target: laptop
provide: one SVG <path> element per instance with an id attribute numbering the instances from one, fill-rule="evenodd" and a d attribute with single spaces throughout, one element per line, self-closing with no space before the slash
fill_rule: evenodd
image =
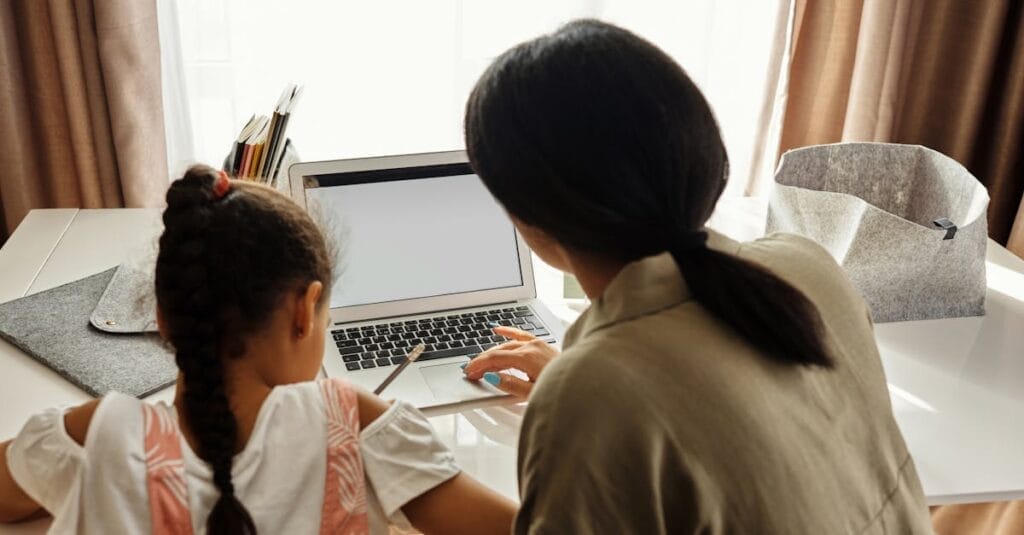
<path id="1" fill-rule="evenodd" d="M 289 167 L 291 197 L 324 225 L 326 234 L 336 242 L 339 275 L 330 295 L 331 320 L 324 360 L 324 374 L 343 378 L 370 391 L 378 387 L 417 344 L 425 343 L 426 351 L 381 393 L 382 397 L 405 400 L 423 409 L 502 399 L 508 395 L 483 381 L 466 380 L 460 366 L 482 352 L 506 341 L 491 330 L 495 324 L 520 328 L 549 343 L 560 345 L 565 327 L 536 297 L 530 251 L 507 215 L 471 169 L 464 151 L 301 163 Z"/>

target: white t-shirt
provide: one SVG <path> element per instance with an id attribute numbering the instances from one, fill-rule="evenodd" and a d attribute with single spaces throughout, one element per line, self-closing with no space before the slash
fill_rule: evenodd
<path id="1" fill-rule="evenodd" d="M 7 450 L 10 473 L 22 489 L 55 517 L 50 533 L 147 533 L 152 528 L 147 493 L 142 401 L 113 392 L 102 399 L 92 419 L 84 446 L 79 446 L 67 433 L 63 423 L 64 409 L 50 409 L 31 418 Z M 324 495 L 327 435 L 324 402 L 316 382 L 275 387 L 263 403 L 247 446 L 234 457 L 232 472 L 236 494 L 251 514 L 260 533 L 319 533 Z M 400 527 L 410 527 L 400 509 L 405 503 L 458 474 L 452 453 L 439 439 L 424 416 L 408 403 L 397 402 L 360 433 L 360 448 L 365 472 L 370 533 L 387 533 L 389 522 Z M 181 439 L 193 530 L 198 534 L 205 533 L 206 519 L 219 494 L 212 482 L 212 471 Z M 162 402 L 155 407 L 176 414 L 174 408 Z"/>

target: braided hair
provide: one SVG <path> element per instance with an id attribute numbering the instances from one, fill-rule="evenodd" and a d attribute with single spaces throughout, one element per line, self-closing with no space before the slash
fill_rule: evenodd
<path id="1" fill-rule="evenodd" d="M 251 183 L 233 182 L 226 192 L 216 190 L 217 171 L 205 166 L 194 166 L 168 189 L 156 269 L 156 295 L 166 336 L 175 351 L 176 362 L 183 376 L 183 409 L 185 420 L 197 443 L 197 454 L 210 465 L 220 495 L 207 520 L 207 531 L 219 534 L 252 534 L 256 532 L 252 517 L 235 494 L 231 473 L 233 455 L 239 446 L 238 425 L 229 403 L 230 395 L 226 388 L 224 360 L 240 357 L 245 351 L 245 339 L 268 324 L 281 299 L 289 292 L 302 293 L 312 281 L 321 281 L 325 287 L 323 302 L 330 291 L 332 257 L 318 228 L 303 210 L 282 195 L 268 188 Z"/>

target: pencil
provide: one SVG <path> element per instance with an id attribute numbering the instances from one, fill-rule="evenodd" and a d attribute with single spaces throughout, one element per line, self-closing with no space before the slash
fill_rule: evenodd
<path id="1" fill-rule="evenodd" d="M 411 350 L 406 356 L 406 360 L 399 365 L 374 391 L 374 395 L 380 395 L 386 388 L 403 370 L 418 359 L 425 349 L 425 344 L 420 343 Z"/>

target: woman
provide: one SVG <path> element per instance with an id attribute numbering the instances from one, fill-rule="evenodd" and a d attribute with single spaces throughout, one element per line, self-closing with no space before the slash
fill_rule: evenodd
<path id="1" fill-rule="evenodd" d="M 579 21 L 506 52 L 483 74 L 468 102 L 464 134 L 472 165 L 538 255 L 555 267 L 575 275 L 593 304 L 566 333 L 563 354 L 555 359 L 543 343 L 522 339 L 481 356 L 465 368 L 470 380 L 514 366 L 530 375 L 529 383 L 507 374 L 487 375 L 510 391 L 532 392 L 522 428 L 519 465 L 522 504 L 514 530 L 521 533 L 928 533 L 930 523 L 914 466 L 894 420 L 868 310 L 833 259 L 818 245 L 794 235 L 775 235 L 743 245 L 703 229 L 727 180 L 728 160 L 715 120 L 699 89 L 665 53 L 630 32 L 597 21 Z"/>

